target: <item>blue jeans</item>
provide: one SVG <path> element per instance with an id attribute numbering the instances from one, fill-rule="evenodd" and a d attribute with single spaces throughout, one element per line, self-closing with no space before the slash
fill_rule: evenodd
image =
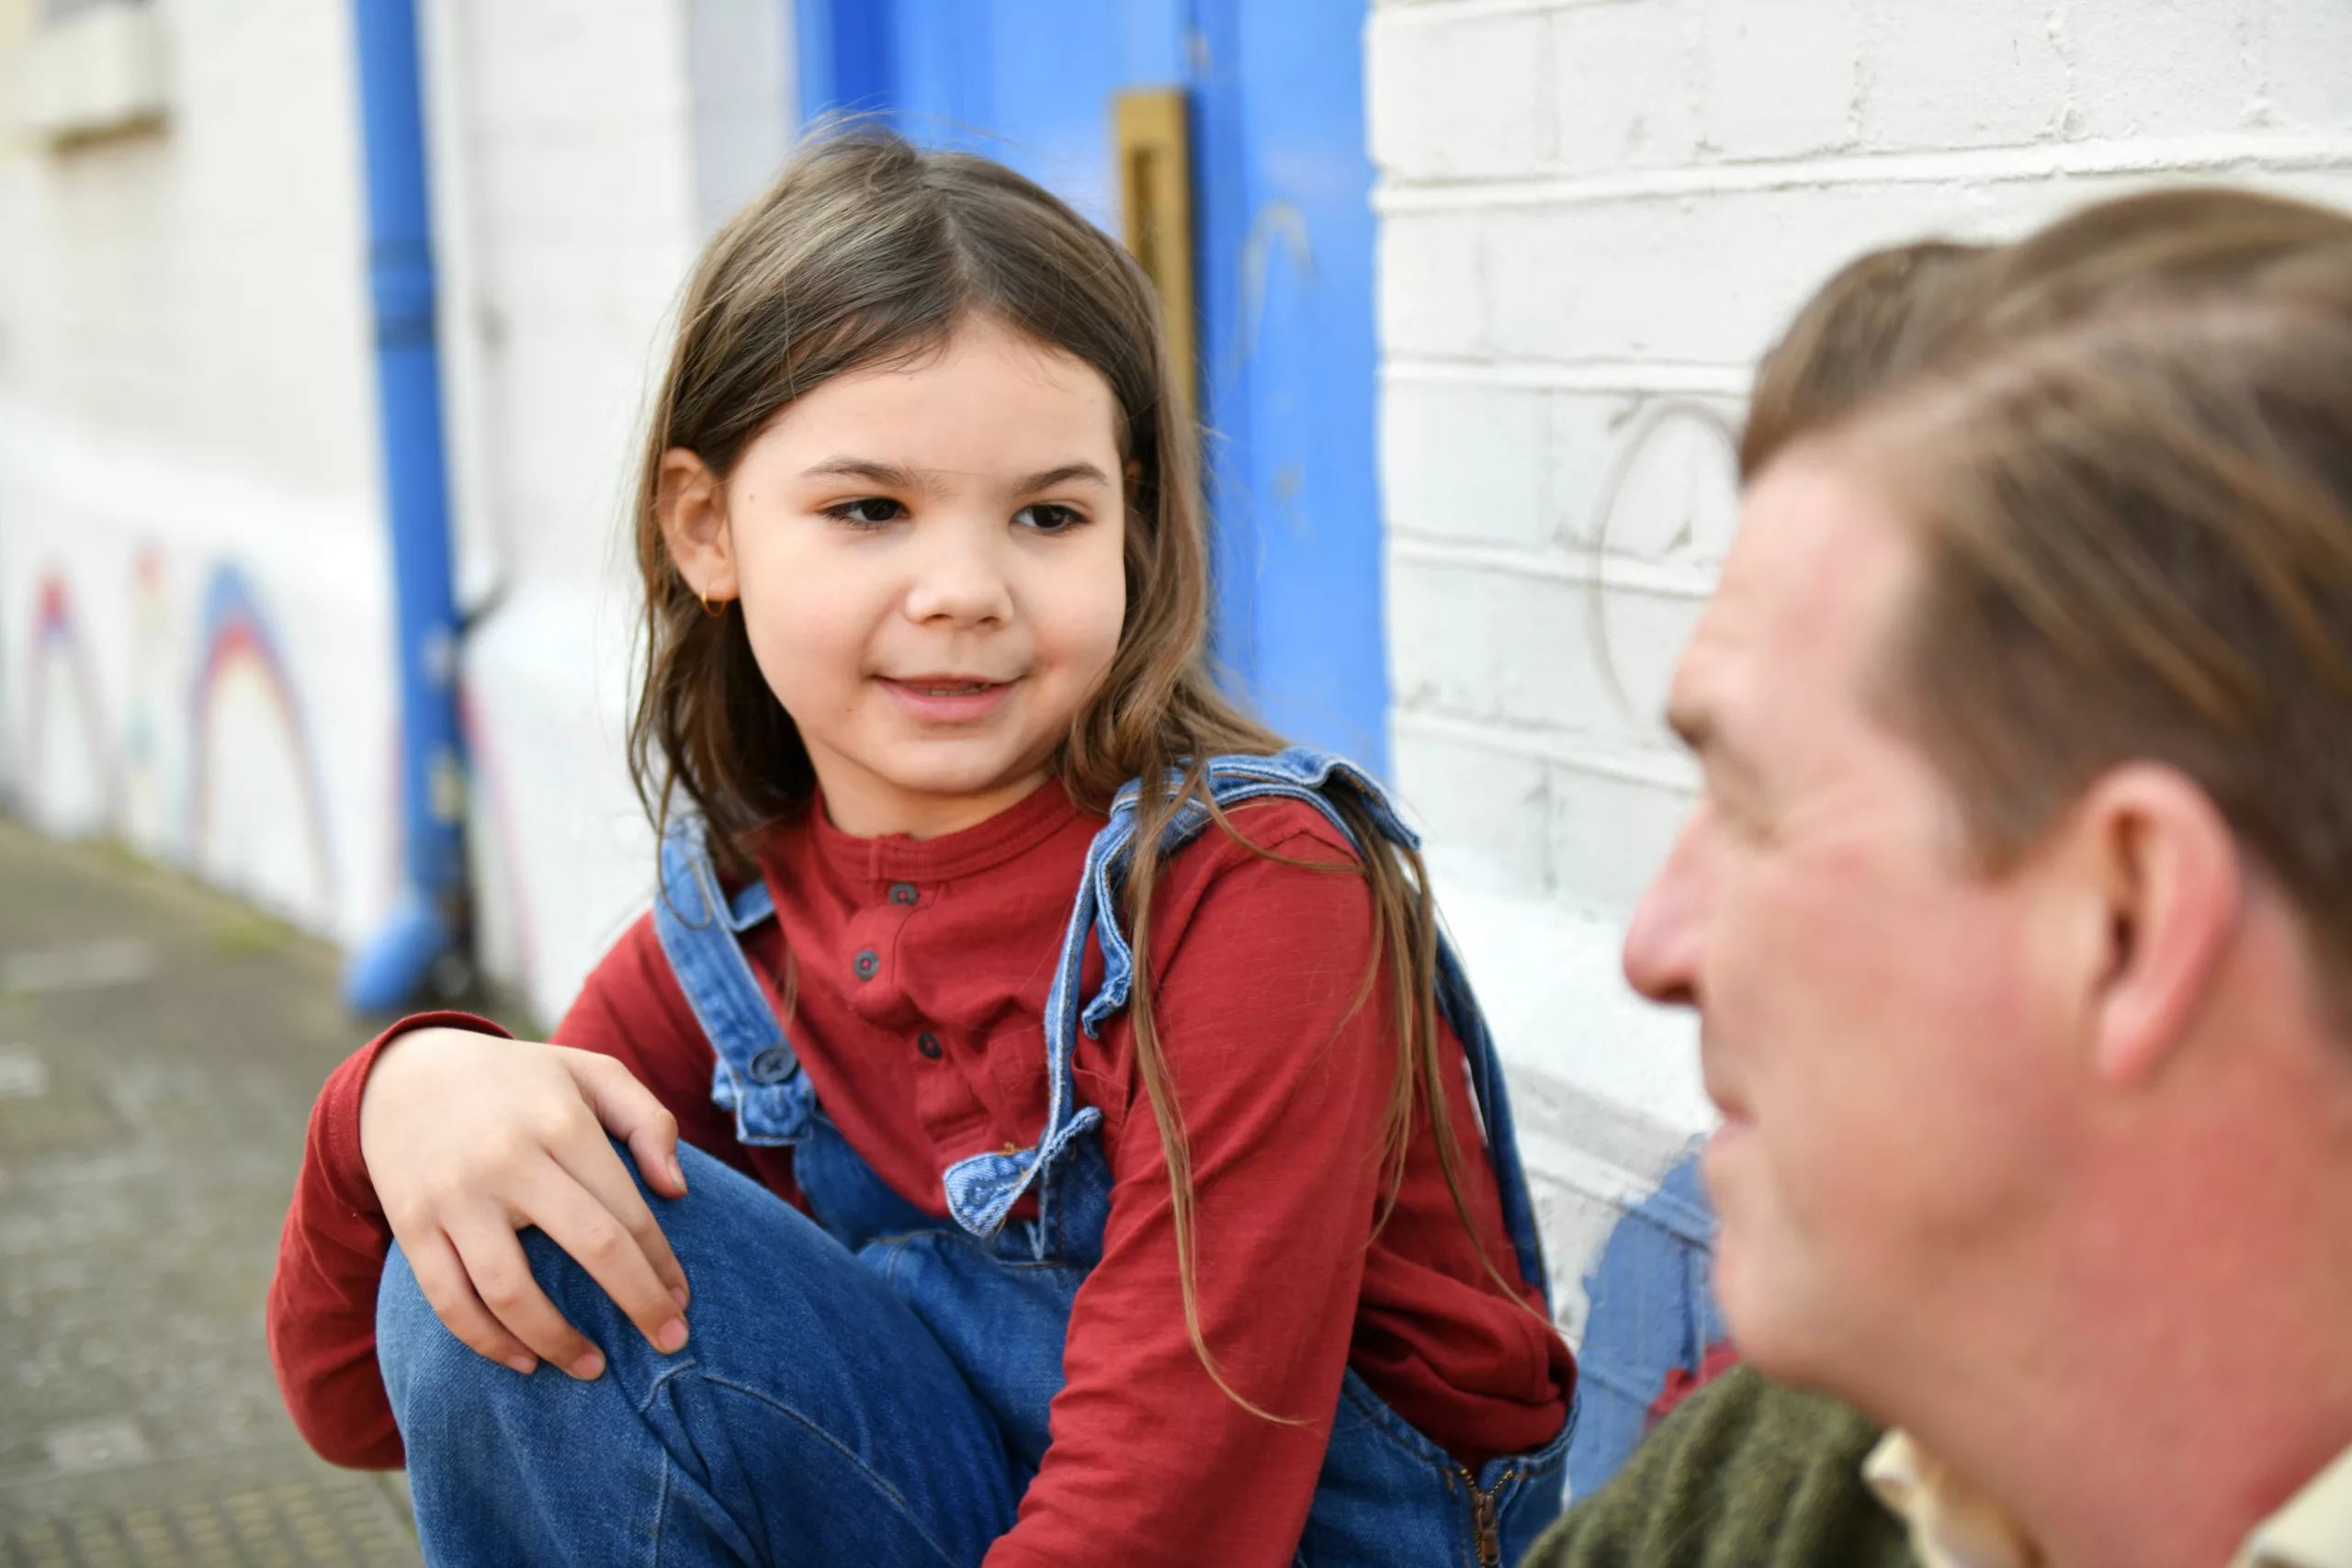
<path id="1" fill-rule="evenodd" d="M 851 1247 L 752 1181 L 692 1148 L 680 1149 L 691 1195 L 649 1201 L 694 1285 L 693 1339 L 679 1356 L 654 1351 L 588 1275 L 536 1230 L 523 1235 L 536 1275 L 558 1307 L 607 1353 L 606 1375 L 583 1383 L 545 1366 L 526 1378 L 477 1355 L 441 1326 L 396 1249 L 379 1293 L 378 1352 L 407 1450 L 420 1534 L 435 1568 L 477 1564 L 974 1564 L 1010 1526 L 1045 1447 L 1046 1406 L 1061 1383 L 1061 1334 L 1084 1266 L 1035 1260 L 973 1238 L 948 1222 Z M 1467 1477 L 1350 1372 L 1298 1561 L 1319 1567 L 1477 1562 Z M 1566 1433 L 1539 1451 L 1492 1461 L 1477 1480 L 1498 1522 L 1501 1562 L 1515 1562 L 1557 1510 Z M 833 1135 L 828 1151 L 862 1166 Z"/>

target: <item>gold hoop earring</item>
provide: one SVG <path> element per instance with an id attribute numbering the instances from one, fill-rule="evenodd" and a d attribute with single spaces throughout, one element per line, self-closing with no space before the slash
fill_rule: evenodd
<path id="1" fill-rule="evenodd" d="M 718 618 L 724 615 L 727 601 L 721 600 L 715 604 L 707 594 L 698 594 L 702 609 L 707 617 Z"/>

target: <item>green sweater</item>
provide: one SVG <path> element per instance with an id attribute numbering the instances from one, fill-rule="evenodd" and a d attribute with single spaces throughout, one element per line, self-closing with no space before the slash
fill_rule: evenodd
<path id="1" fill-rule="evenodd" d="M 1859 1469 L 1881 1435 L 1863 1416 L 1832 1400 L 1775 1385 L 1744 1364 L 1699 1392 L 1667 1417 L 1606 1486 L 1573 1506 L 1522 1559 L 1521 1568 L 1914 1568 L 1904 1526 L 1869 1492 Z"/>

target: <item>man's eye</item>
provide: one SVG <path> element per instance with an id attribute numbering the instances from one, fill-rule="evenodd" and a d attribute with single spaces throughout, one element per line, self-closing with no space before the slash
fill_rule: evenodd
<path id="1" fill-rule="evenodd" d="M 825 514 L 848 524 L 862 526 L 876 526 L 899 520 L 905 515 L 905 509 L 899 502 L 885 498 L 861 498 L 834 504 L 825 509 Z"/>
<path id="2" fill-rule="evenodd" d="M 1014 523 L 1045 534 L 1058 534 L 1082 525 L 1088 520 L 1084 514 L 1070 507 L 1050 503 L 1038 503 L 1022 509 L 1014 514 Z"/>

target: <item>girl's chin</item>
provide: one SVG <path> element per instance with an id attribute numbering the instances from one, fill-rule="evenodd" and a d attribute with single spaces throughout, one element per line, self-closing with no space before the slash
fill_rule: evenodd
<path id="1" fill-rule="evenodd" d="M 861 837 L 904 833 L 925 839 L 972 827 L 1024 798 L 1048 777 L 1043 762 L 988 754 L 982 748 L 919 742 L 889 747 L 879 757 L 842 757 L 850 766 L 818 766 L 829 818 L 843 830 Z"/>

